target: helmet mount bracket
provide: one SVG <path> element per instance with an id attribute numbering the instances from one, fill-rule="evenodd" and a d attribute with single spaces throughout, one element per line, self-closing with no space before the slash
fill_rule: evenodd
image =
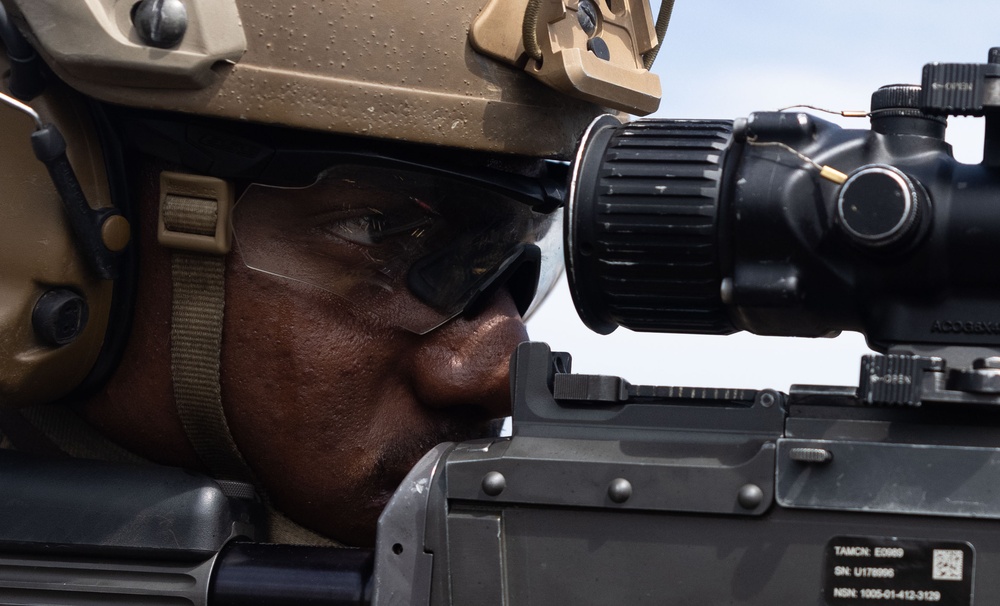
<path id="1" fill-rule="evenodd" d="M 638 115 L 646 115 L 658 109 L 661 95 L 659 78 L 645 68 L 643 56 L 656 46 L 657 40 L 649 4 L 644 0 L 491 0 L 471 25 L 469 37 L 474 49 L 493 58 L 524 69 L 527 73 L 560 92 L 604 106 Z"/>

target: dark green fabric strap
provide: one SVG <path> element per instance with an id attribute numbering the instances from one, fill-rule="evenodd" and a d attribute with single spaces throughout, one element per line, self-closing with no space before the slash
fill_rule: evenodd
<path id="1" fill-rule="evenodd" d="M 172 253 L 172 289 L 171 358 L 175 405 L 186 434 L 199 459 L 217 480 L 243 482 L 253 485 L 266 507 L 268 520 L 267 539 L 272 542 L 329 546 L 334 543 L 292 522 L 275 509 L 241 454 L 232 436 L 222 403 L 220 377 L 220 363 L 225 295 L 225 247 L 216 253 L 187 251 L 179 239 Z M 228 212 L 229 204 L 222 204 L 216 199 L 168 193 L 163 197 L 161 210 L 164 226 L 173 233 L 209 236 L 216 234 L 221 212 Z"/>
<path id="2" fill-rule="evenodd" d="M 174 250 L 172 261 L 173 295 L 171 339 L 172 373 L 176 407 L 186 434 L 198 457 L 215 477 L 253 483 L 253 476 L 233 440 L 222 405 L 220 379 L 220 362 L 225 286 L 224 278 L 225 260 L 222 256 Z"/>

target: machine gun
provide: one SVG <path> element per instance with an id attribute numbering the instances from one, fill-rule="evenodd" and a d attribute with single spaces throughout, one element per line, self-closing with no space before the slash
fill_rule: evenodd
<path id="1" fill-rule="evenodd" d="M 380 520 L 376 551 L 324 550 L 323 554 L 253 543 L 251 507 L 206 478 L 157 477 L 164 494 L 124 507 L 116 522 L 51 538 L 61 515 L 93 513 L 68 496 L 59 511 L 55 494 L 6 489 L 0 527 L 0 597 L 71 604 L 126 598 L 133 603 L 224 604 L 234 603 L 515 604 L 751 604 L 992 603 L 1000 601 L 1000 537 L 993 521 L 1000 518 L 1000 328 L 994 310 L 1000 291 L 1000 266 L 991 263 L 1000 231 L 994 205 L 1000 186 L 1000 51 L 993 49 L 988 65 L 929 65 L 921 87 L 889 87 L 874 94 L 871 131 L 846 131 L 801 112 L 762 112 L 742 121 L 595 122 L 574 165 L 567 232 L 567 261 L 574 300 L 587 325 L 603 333 L 622 325 L 638 330 L 725 333 L 743 329 L 764 334 L 816 336 L 839 330 L 860 330 L 882 354 L 863 360 L 859 387 L 793 386 L 788 392 L 636 386 L 616 377 L 573 375 L 569 357 L 538 343 L 521 345 L 512 360 L 513 435 L 509 438 L 439 445 L 405 479 Z M 945 143 L 942 113 L 986 116 L 985 161 L 976 167 L 957 164 Z M 78 495 L 84 471 L 67 472 L 5 457 L 0 463 L 5 486 L 55 472 L 67 495 Z M 84 487 L 102 486 L 101 495 L 138 493 L 139 481 L 110 483 L 122 473 L 91 467 Z M 169 564 L 200 571 L 154 577 Z"/>
<path id="2" fill-rule="evenodd" d="M 514 434 L 510 439 L 439 446 L 408 477 L 381 519 L 376 554 L 375 604 L 850 604 L 926 602 L 957 604 L 990 603 L 1000 596 L 1000 581 L 991 574 L 1000 553 L 1000 536 L 991 520 L 1000 516 L 996 492 L 1000 475 L 1000 412 L 994 404 L 963 404 L 928 393 L 916 406 L 871 406 L 852 388 L 793 386 L 788 394 L 767 390 L 634 386 L 616 377 L 569 374 L 568 355 L 551 353 L 543 343 L 522 344 L 514 359 Z"/>

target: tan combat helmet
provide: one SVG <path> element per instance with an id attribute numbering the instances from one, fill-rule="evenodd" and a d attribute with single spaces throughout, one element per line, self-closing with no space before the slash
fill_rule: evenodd
<path id="1" fill-rule="evenodd" d="M 524 69 L 557 87 L 558 92 L 475 51 L 475 47 L 512 64 L 528 61 L 521 34 L 528 2 L 521 0 L 492 0 L 484 10 L 483 0 L 461 0 L 441 3 L 361 0 L 333 2 L 226 0 L 84 0 L 6 0 L 14 17 L 53 70 L 74 89 L 108 102 L 306 128 L 535 156 L 566 155 L 598 108 L 562 93 L 574 94 L 599 105 L 649 114 L 659 101 L 659 81 L 643 68 L 642 58 L 656 43 L 645 0 L 551 0 L 536 3 L 535 58 Z M 609 58 L 603 60 L 586 47 L 596 41 Z"/>
<path id="2" fill-rule="evenodd" d="M 42 164 L 30 155 L 29 136 L 41 123 L 54 123 L 67 139 L 67 154 L 91 209 L 112 207 L 113 171 L 100 162 L 109 159 L 88 108 L 89 98 L 116 105 L 416 143 L 549 158 L 569 158 L 581 132 L 596 115 L 619 111 L 642 114 L 656 110 L 660 93 L 658 79 L 647 70 L 658 42 L 646 0 L 450 0 L 443 2 L 348 0 L 336 2 L 289 0 L 0 0 L 4 12 L 0 32 L 9 56 L 22 72 L 31 69 L 19 53 L 36 51 L 50 73 L 42 94 L 24 98 L 38 116 L 36 125 L 25 113 L 0 106 L 0 136 L 5 156 L 0 185 L 5 193 L 0 209 L 0 254 L 4 258 L 0 283 L 0 403 L 14 406 L 55 400 L 73 391 L 109 354 L 108 327 L 128 324 L 113 314 L 127 313 L 130 295 L 111 278 L 96 274 L 80 256 L 78 241 L 69 228 L 61 199 Z M 96 240 L 113 258 L 128 240 L 127 224 L 95 209 Z M 665 24 L 671 2 L 665 2 L 660 21 Z"/>

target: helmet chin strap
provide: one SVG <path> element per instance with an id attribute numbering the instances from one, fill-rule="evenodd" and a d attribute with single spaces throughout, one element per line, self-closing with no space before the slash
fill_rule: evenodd
<path id="1" fill-rule="evenodd" d="M 221 179 L 163 171 L 160 178 L 160 199 L 158 237 L 160 244 L 172 249 L 171 373 L 176 408 L 186 434 L 199 459 L 215 478 L 256 484 L 253 475 L 233 440 L 222 405 L 219 371 L 225 295 L 225 255 L 230 250 L 229 218 L 233 195 L 231 185 Z"/>
<path id="2" fill-rule="evenodd" d="M 224 301 L 224 257 L 174 250 L 172 257 L 173 292 L 172 296 L 171 365 L 175 404 L 185 432 L 199 459 L 214 477 L 257 484 L 232 437 L 222 405 L 219 371 Z"/>
<path id="3" fill-rule="evenodd" d="M 332 545 L 336 543 L 296 524 L 276 510 L 240 452 L 230 431 L 221 399 L 220 364 L 225 292 L 225 255 L 230 251 L 230 218 L 233 199 L 232 186 L 228 182 L 209 177 L 163 172 L 160 181 L 160 207 L 158 241 L 172 250 L 171 368 L 175 405 L 186 435 L 199 459 L 216 479 L 243 482 L 253 486 L 264 502 L 268 516 L 268 540 L 281 543 Z"/>

